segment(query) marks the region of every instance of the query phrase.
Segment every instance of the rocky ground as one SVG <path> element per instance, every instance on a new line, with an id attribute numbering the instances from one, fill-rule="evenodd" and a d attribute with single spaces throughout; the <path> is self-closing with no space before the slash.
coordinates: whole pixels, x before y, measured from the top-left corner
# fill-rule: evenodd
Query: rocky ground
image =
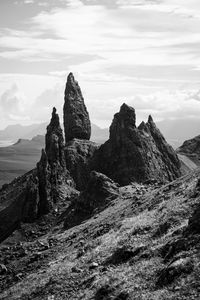
<path id="1" fill-rule="evenodd" d="M 0 249 L 1 264 L 0 269 L 0 299 L 59 299 L 160 299 L 199 299 L 200 291 L 200 258 L 199 254 L 200 240 L 199 234 L 189 230 L 188 221 L 200 200 L 200 194 L 196 186 L 200 173 L 198 169 L 189 174 L 163 186 L 132 184 L 119 189 L 119 196 L 111 201 L 106 208 L 80 224 L 69 229 L 63 227 L 64 216 L 57 217 L 55 212 L 42 217 L 34 224 L 24 224 L 2 243 Z"/>

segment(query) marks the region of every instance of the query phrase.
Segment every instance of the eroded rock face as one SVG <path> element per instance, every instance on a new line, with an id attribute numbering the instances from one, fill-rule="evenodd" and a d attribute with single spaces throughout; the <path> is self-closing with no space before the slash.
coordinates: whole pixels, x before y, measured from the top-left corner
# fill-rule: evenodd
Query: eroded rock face
<path id="1" fill-rule="evenodd" d="M 64 141 L 56 109 L 54 108 L 52 113 L 52 117 L 50 123 L 47 128 L 47 132 L 45 138 L 46 143 L 42 153 L 41 158 L 37 165 L 37 168 L 18 178 L 6 186 L 6 188 L 0 193 L 0 197 L 3 198 L 1 202 L 5 203 L 0 208 L 0 242 L 8 236 L 19 226 L 20 222 L 33 222 L 40 216 L 53 211 L 54 207 L 67 207 L 70 202 L 70 195 L 74 193 L 74 183 L 66 168 L 64 152 Z M 68 199 L 65 204 L 66 195 Z"/>
<path id="2" fill-rule="evenodd" d="M 152 117 L 150 116 L 147 123 L 142 122 L 138 128 L 135 126 L 135 110 L 131 107 L 123 103 L 119 113 L 115 114 L 113 121 L 110 127 L 110 137 L 108 141 L 100 147 L 95 156 L 93 162 L 93 168 L 98 171 L 103 173 L 122 185 L 125 185 L 135 181 L 140 182 L 150 181 L 152 180 L 160 182 L 170 181 L 180 176 L 180 162 L 175 152 L 171 146 L 169 146 L 153 121 Z"/>
<path id="3" fill-rule="evenodd" d="M 69 228 L 76 225 L 80 224 L 81 222 L 89 217 L 93 214 L 105 209 L 108 204 L 119 196 L 119 188 L 117 184 L 112 180 L 103 174 L 93 171 L 92 170 L 86 189 L 82 192 L 81 192 L 79 198 L 74 201 L 67 211 L 66 215 L 66 219 L 64 224 L 65 228 Z"/>
<path id="4" fill-rule="evenodd" d="M 66 143 L 74 138 L 81 139 L 89 140 L 91 135 L 91 125 L 88 112 L 84 102 L 84 97 L 83 99 L 82 93 L 77 81 L 76 82 L 72 73 L 71 72 L 68 76 L 65 91 L 65 101 L 63 110 L 64 120 L 65 141 Z"/>
<path id="5" fill-rule="evenodd" d="M 72 141 L 68 142 L 65 148 L 65 154 L 67 171 L 68 169 L 70 173 L 76 184 L 76 188 L 79 190 L 84 190 L 88 182 L 91 170 L 90 165 L 94 153 L 99 147 L 96 143 L 89 141 L 85 140 L 73 139 Z"/>
<path id="6" fill-rule="evenodd" d="M 56 113 L 56 109 L 55 107 L 53 108 L 52 117 L 50 123 L 47 127 L 47 130 L 45 138 L 45 149 L 48 160 L 48 163 L 52 166 L 50 167 L 54 167 L 55 164 L 60 166 L 60 168 L 65 169 L 64 147 L 64 142 L 63 133 L 60 125 L 59 118 L 58 114 Z"/>
<path id="7" fill-rule="evenodd" d="M 39 214 L 43 214 L 47 213 L 52 209 L 54 204 L 57 202 L 59 194 L 59 186 L 62 182 L 65 183 L 69 183 L 70 181 L 73 186 L 73 181 L 70 176 L 66 168 L 64 152 L 64 141 L 61 127 L 60 126 L 59 117 L 57 113 L 55 108 L 53 108 L 52 117 L 50 123 L 47 128 L 47 132 L 45 138 L 45 150 L 43 149 L 40 161 L 37 165 L 38 178 L 39 182 L 39 195 L 40 199 L 39 206 Z"/>

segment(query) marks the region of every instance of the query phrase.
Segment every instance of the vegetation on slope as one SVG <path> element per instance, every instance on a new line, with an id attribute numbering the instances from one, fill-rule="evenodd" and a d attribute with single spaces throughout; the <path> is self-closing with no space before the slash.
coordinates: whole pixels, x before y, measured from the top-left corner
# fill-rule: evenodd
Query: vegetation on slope
<path id="1" fill-rule="evenodd" d="M 196 187 L 199 170 L 195 171 L 164 186 L 134 184 L 121 188 L 119 197 L 112 201 L 109 207 L 78 225 L 67 230 L 63 228 L 62 218 L 56 223 L 56 216 L 50 215 L 42 218 L 35 224 L 24 225 L 1 245 L 0 253 L 2 261 L 6 269 L 1 264 L 1 299 L 50 299 L 97 299 L 150 299 L 199 299 L 200 260 L 199 253 L 200 240 L 199 233 L 188 232 L 188 220 L 200 200 L 200 195 Z M 51 219 L 51 227 L 45 228 Z"/>

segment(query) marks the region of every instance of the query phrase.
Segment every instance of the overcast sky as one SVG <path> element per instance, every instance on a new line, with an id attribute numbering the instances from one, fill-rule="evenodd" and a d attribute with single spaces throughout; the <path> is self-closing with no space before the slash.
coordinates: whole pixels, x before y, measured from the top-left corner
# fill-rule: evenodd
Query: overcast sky
<path id="1" fill-rule="evenodd" d="M 125 102 L 131 105 L 136 109 L 138 122 L 146 118 L 151 113 L 155 120 L 170 118 L 200 118 L 200 0 L 194 0 L 25 0 L 0 0 L 0 128 L 16 123 L 27 124 L 49 120 L 53 105 L 62 113 L 64 89 L 67 75 L 71 70 L 79 82 L 93 123 L 104 127 L 109 125 L 114 113 L 118 111 L 121 104 Z"/>

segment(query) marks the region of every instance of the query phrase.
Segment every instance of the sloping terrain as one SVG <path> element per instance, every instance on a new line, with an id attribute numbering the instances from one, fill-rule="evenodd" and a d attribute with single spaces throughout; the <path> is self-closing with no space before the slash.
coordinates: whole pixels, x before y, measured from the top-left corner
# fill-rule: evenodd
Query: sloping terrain
<path id="1" fill-rule="evenodd" d="M 197 136 L 191 139 L 185 141 L 177 150 L 178 153 L 184 155 L 194 162 L 197 166 L 200 166 L 200 135 Z"/>
<path id="2" fill-rule="evenodd" d="M 115 114 L 110 130 L 109 140 L 101 146 L 90 141 L 91 128 L 89 117 L 79 85 L 70 72 L 66 86 L 64 113 L 66 119 L 64 123 L 65 141 L 56 108 L 53 108 L 52 115 L 45 137 L 45 146 L 35 169 L 14 180 L 0 190 L 0 275 L 0 299 L 40 300 L 45 299 L 94 299 L 98 300 L 153 299 L 199 299 L 200 259 L 199 255 L 200 213 L 200 169 L 193 169 L 191 161 L 185 159 L 185 176 L 181 177 L 181 165 L 177 154 L 167 143 L 150 116 L 147 123 L 142 122 L 138 128 L 135 124 L 135 110 L 123 103 L 119 113 Z M 72 123 L 67 116 L 75 116 Z M 15 147 L 26 141 L 19 141 Z"/>
<path id="3" fill-rule="evenodd" d="M 114 199 L 107 208 L 78 225 L 66 230 L 63 227 L 64 218 L 52 219 L 52 215 L 40 218 L 35 224 L 23 225 L 9 238 L 0 246 L 0 255 L 3 265 L 0 266 L 0 273 L 1 299 L 38 299 L 121 299 L 199 299 L 200 291 L 200 259 L 199 255 L 200 239 L 199 234 L 188 233 L 188 220 L 196 206 L 200 201 L 200 194 L 196 188 L 197 180 L 200 175 L 200 170 L 195 171 L 164 186 L 154 185 L 144 185 L 134 184 L 121 188 L 118 198 Z M 42 235 L 42 231 L 48 223 L 48 232 Z"/>

